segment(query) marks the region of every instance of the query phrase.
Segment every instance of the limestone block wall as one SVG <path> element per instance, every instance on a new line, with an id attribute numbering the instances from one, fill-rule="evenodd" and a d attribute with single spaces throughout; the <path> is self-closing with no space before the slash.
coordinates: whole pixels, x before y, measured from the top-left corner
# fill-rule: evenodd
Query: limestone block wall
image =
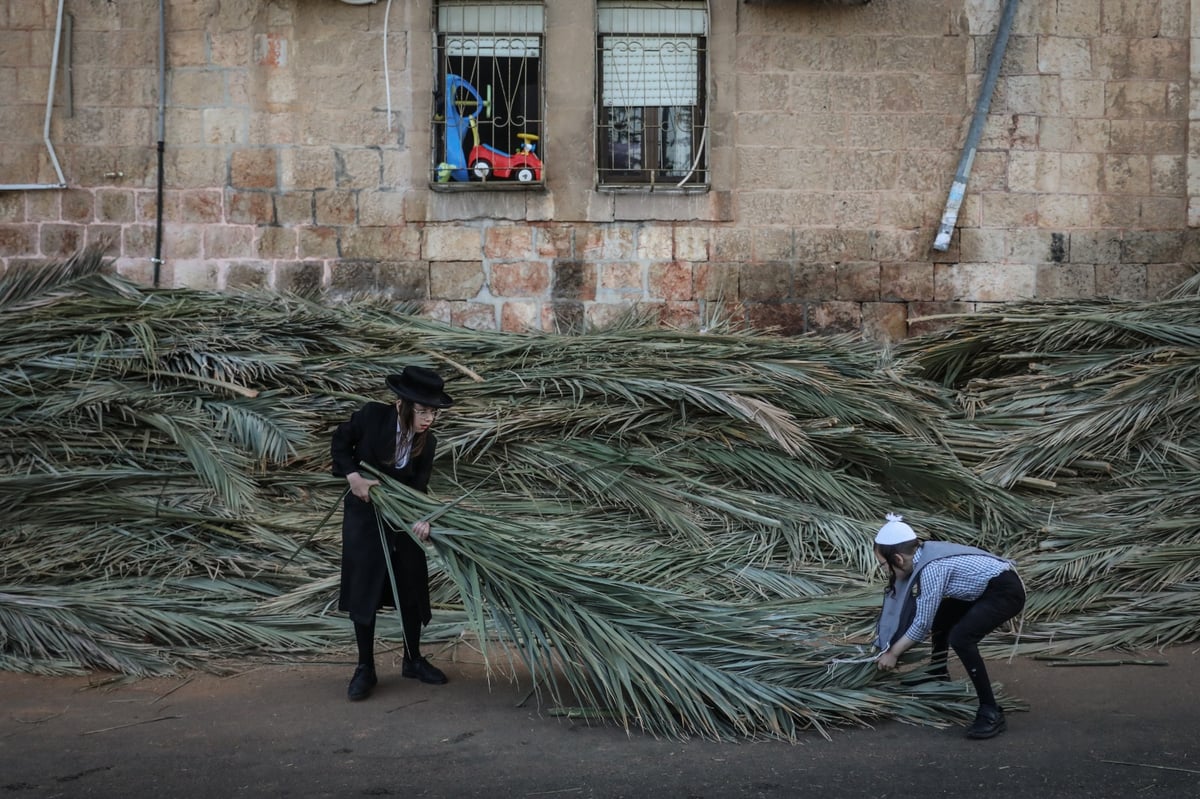
<path id="1" fill-rule="evenodd" d="M 880 0 L 848 6 L 801 0 L 711 0 L 708 50 L 711 187 L 702 194 L 604 192 L 595 187 L 595 16 L 592 2 L 546 3 L 544 187 L 527 191 L 442 192 L 430 184 L 433 103 L 432 0 L 353 5 L 339 0 L 165 0 L 166 94 L 158 96 L 158 0 L 62 0 L 67 26 L 53 96 L 50 139 L 65 176 L 65 187 L 0 189 L 0 267 L 66 257 L 88 243 L 105 241 L 119 271 L 149 285 L 320 292 L 332 300 L 363 291 L 418 302 L 427 314 L 472 328 L 578 329 L 639 307 L 671 325 L 702 325 L 719 316 L 788 332 L 860 331 L 875 338 L 899 338 L 937 324 L 927 318 L 1020 298 L 1156 297 L 1192 273 L 1200 247 L 1200 165 L 1191 142 L 1200 110 L 1189 47 L 1200 31 L 1200 0 L 1022 0 L 949 251 L 932 247 L 1005 0 Z M 57 183 L 42 131 L 60 0 L 24 0 L 0 5 L 0 186 Z M 163 99 L 163 196 L 158 208 L 159 99 Z"/>

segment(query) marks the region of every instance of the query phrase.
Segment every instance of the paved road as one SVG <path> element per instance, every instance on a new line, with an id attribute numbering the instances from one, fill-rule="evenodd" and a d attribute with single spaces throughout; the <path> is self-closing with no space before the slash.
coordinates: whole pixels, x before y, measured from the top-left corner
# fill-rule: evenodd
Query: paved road
<path id="1" fill-rule="evenodd" d="M 203 674 L 103 685 L 85 678 L 41 678 L 0 672 L 0 799 L 59 797 L 485 797 L 733 799 L 744 797 L 820 797 L 826 799 L 906 797 L 1090 797 L 1094 799 L 1196 799 L 1200 794 L 1200 647 L 1179 647 L 1145 656 L 1169 661 L 1166 667 L 1130 666 L 1055 668 L 1030 660 L 991 664 L 993 677 L 1030 705 L 1030 712 L 1010 714 L 1008 733 L 989 741 L 966 741 L 959 730 L 936 730 L 887 722 L 874 729 L 837 730 L 829 741 L 815 734 L 796 744 L 659 740 L 541 714 L 527 698 L 528 686 L 487 680 L 478 664 L 437 659 L 452 679 L 445 687 L 400 679 L 398 665 L 381 665 L 381 684 L 370 701 L 352 704 L 344 699 L 349 663 L 252 666 L 229 678 Z"/>

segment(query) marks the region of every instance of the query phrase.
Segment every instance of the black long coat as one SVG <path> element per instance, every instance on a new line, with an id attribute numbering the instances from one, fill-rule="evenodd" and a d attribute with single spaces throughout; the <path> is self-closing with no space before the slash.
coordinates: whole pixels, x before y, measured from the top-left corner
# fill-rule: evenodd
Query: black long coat
<path id="1" fill-rule="evenodd" d="M 422 492 L 427 491 L 436 447 L 436 437 L 428 430 L 423 451 L 398 470 L 394 468 L 397 416 L 396 406 L 370 401 L 337 427 L 331 438 L 332 471 L 335 476 L 343 477 L 357 471 L 370 478 L 360 467 L 370 465 L 402 483 Z M 395 605 L 381 545 L 377 516 L 373 505 L 347 493 L 344 503 L 339 609 L 347 612 L 354 622 L 371 623 L 379 608 Z M 431 619 L 428 583 L 428 569 L 425 551 L 406 530 L 399 530 L 384 522 L 386 538 L 389 542 L 402 612 L 406 617 L 415 610 L 424 625 Z"/>

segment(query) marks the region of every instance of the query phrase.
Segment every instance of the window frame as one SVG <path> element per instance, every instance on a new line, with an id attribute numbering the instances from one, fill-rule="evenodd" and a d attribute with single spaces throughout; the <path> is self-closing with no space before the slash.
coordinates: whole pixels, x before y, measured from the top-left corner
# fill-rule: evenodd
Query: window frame
<path id="1" fill-rule="evenodd" d="M 595 188 L 600 191 L 671 191 L 681 193 L 707 192 L 711 189 L 708 135 L 709 118 L 708 50 L 711 33 L 711 13 L 707 3 L 693 0 L 596 0 L 596 57 Z M 606 58 L 616 61 L 609 48 L 619 40 L 630 42 L 640 40 L 658 40 L 661 50 L 669 39 L 691 39 L 694 44 L 695 67 L 694 86 L 695 100 L 694 104 L 654 105 L 617 105 L 606 102 Z M 640 109 L 642 120 L 642 135 L 638 147 L 644 157 L 647 152 L 654 158 L 653 165 L 622 169 L 612 161 L 618 142 L 613 139 L 613 109 Z M 604 18 L 604 11 L 637 10 L 662 11 L 702 12 L 701 31 L 692 30 L 696 23 L 673 26 L 668 20 L 647 24 L 644 30 L 606 30 Z M 671 108 L 686 108 L 691 112 L 689 157 L 683 177 L 678 176 L 678 166 L 663 162 L 669 130 L 663 120 Z M 648 135 L 650 131 L 657 131 L 658 135 Z"/>
<path id="2" fill-rule="evenodd" d="M 544 0 L 436 0 L 432 5 L 433 72 L 433 104 L 430 126 L 429 186 L 437 191 L 503 191 L 541 189 L 545 186 L 544 140 L 545 128 L 545 27 L 546 9 Z M 496 83 L 518 87 L 504 97 L 493 91 Z M 499 125 L 494 109 L 506 106 L 510 111 Z M 487 31 L 482 22 L 489 16 L 495 20 L 506 19 Z M 480 75 L 497 75 L 504 72 L 505 80 L 480 81 Z M 461 135 L 458 147 L 449 143 L 452 128 Z M 480 171 L 478 161 L 491 161 L 490 169 Z M 521 30 L 510 30 L 523 19 L 527 26 Z M 468 30 L 473 15 L 479 22 L 474 30 Z M 536 53 L 532 56 L 520 54 L 526 47 Z M 471 69 L 460 68 L 475 60 Z M 478 52 L 470 52 L 473 43 Z"/>

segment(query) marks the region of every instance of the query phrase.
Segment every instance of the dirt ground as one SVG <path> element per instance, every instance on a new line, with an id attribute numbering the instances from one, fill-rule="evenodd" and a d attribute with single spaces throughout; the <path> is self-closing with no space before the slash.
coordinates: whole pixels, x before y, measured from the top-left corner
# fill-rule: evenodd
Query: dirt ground
<path id="1" fill-rule="evenodd" d="M 562 797 L 730 799 L 741 797 L 1006 797 L 1179 798 L 1200 796 L 1200 647 L 1178 647 L 1137 656 L 1167 661 L 1167 666 L 1136 665 L 1057 667 L 1026 659 L 990 662 L 992 677 L 1029 705 L 1029 712 L 1009 713 L 1009 731 L 989 741 L 967 741 L 958 729 L 932 729 L 887 722 L 872 729 L 840 729 L 828 740 L 814 733 L 797 743 L 662 740 L 552 715 L 529 696 L 530 685 L 487 678 L 474 652 L 429 651 L 452 681 L 441 687 L 401 678 L 391 656 L 380 661 L 380 685 L 371 699 L 353 704 L 344 697 L 351 661 L 277 665 L 247 664 L 230 677 L 199 674 L 118 683 L 92 678 L 47 678 L 0 673 L 0 799 L 59 797 Z"/>

